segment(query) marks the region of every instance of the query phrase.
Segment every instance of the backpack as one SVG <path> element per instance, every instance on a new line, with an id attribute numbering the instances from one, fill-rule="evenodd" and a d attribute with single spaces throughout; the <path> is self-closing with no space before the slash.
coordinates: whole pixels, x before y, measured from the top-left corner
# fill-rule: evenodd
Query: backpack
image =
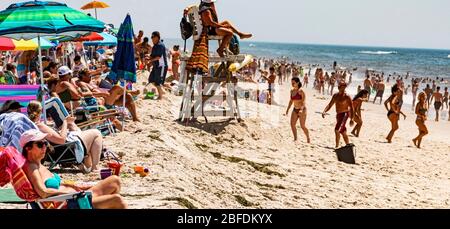
<path id="1" fill-rule="evenodd" d="M 238 37 L 235 35 L 234 34 L 230 42 L 229 48 L 231 52 L 235 55 L 239 55 L 240 53 L 240 46 Z"/>
<path id="2" fill-rule="evenodd" d="M 193 30 L 194 30 L 193 26 L 189 22 L 185 16 L 181 19 L 180 25 L 181 35 L 181 36 L 183 40 L 186 40 L 190 38 L 193 34 Z"/>

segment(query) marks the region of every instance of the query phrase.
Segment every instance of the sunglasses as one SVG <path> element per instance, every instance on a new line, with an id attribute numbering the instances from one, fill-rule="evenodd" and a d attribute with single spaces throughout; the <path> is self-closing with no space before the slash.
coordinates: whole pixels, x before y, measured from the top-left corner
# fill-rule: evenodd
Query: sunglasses
<path id="1" fill-rule="evenodd" d="M 44 149 L 42 148 L 47 147 L 47 143 L 48 145 L 47 141 L 40 141 L 38 142 L 34 142 L 34 146 L 35 145 L 40 149 Z"/>

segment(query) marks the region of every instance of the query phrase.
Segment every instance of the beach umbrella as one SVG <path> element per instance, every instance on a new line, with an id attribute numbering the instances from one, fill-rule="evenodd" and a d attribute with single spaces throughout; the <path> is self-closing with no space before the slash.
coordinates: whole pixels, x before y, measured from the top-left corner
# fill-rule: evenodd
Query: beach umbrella
<path id="1" fill-rule="evenodd" d="M 110 6 L 107 4 L 103 2 L 97 1 L 93 0 L 95 1 L 90 2 L 80 8 L 83 10 L 95 9 L 95 17 L 97 20 L 97 9 L 109 8 Z"/>
<path id="2" fill-rule="evenodd" d="M 117 50 L 115 54 L 114 59 L 113 65 L 111 69 L 115 76 L 112 77 L 114 82 L 122 79 L 124 86 L 123 106 L 125 107 L 126 97 L 126 81 L 134 83 L 136 82 L 136 74 L 135 55 L 133 35 L 134 35 L 133 27 L 132 23 L 131 16 L 128 14 L 119 29 L 117 37 L 118 42 L 117 45 Z"/>
<path id="3" fill-rule="evenodd" d="M 0 51 L 27 51 L 36 50 L 40 47 L 39 46 L 37 38 L 30 40 L 15 40 L 10 38 L 4 37 L 0 37 Z M 45 38 L 41 38 L 41 48 L 46 50 L 54 47 L 57 46 Z"/>
<path id="4" fill-rule="evenodd" d="M 84 46 L 117 46 L 118 42 L 117 37 L 114 36 L 110 34 L 104 32 L 98 34 L 103 38 L 101 39 L 103 40 L 83 42 Z"/>
<path id="5" fill-rule="evenodd" d="M 0 51 L 9 51 L 14 50 L 15 46 L 15 45 L 12 39 L 5 37 L 0 37 Z"/>
<path id="6" fill-rule="evenodd" d="M 22 39 L 29 40 L 37 37 L 38 44 L 41 86 L 43 89 L 44 87 L 42 61 L 41 36 L 63 35 L 75 37 L 83 35 L 89 32 L 102 32 L 104 28 L 104 23 L 97 20 L 69 7 L 64 3 L 41 1 L 36 1 L 38 0 L 12 4 L 6 9 L 0 12 L 0 36 L 6 36 L 18 40 Z M 44 109 L 44 120 L 46 120 L 46 113 Z M 45 98 L 43 98 L 43 105 L 45 105 Z"/>

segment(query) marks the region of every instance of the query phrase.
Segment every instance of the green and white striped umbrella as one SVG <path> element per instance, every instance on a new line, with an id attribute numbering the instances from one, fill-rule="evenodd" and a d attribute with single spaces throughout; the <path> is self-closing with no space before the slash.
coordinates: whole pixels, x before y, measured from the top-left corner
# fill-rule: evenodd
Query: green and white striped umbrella
<path id="1" fill-rule="evenodd" d="M 27 40 L 36 38 L 39 33 L 40 36 L 51 35 L 62 35 L 76 37 L 92 32 L 102 32 L 104 29 L 104 23 L 81 12 L 69 7 L 64 3 L 41 1 L 29 1 L 27 2 L 11 4 L 6 10 L 0 12 L 0 36 L 4 36 L 19 40 L 23 39 Z"/>

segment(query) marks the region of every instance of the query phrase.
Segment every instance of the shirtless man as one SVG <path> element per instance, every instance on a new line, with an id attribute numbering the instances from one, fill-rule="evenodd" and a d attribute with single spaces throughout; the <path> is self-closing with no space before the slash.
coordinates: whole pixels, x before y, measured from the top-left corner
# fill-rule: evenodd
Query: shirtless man
<path id="1" fill-rule="evenodd" d="M 336 148 L 339 148 L 340 142 L 340 136 L 342 135 L 346 145 L 350 144 L 349 138 L 347 132 L 346 123 L 350 117 L 350 125 L 353 126 L 354 124 L 354 111 L 352 98 L 346 93 L 347 84 L 343 81 L 341 81 L 338 88 L 339 92 L 333 96 L 331 101 L 322 113 L 322 117 L 324 118 L 329 110 L 336 104 L 337 122 L 335 129 L 336 144 Z"/>
<path id="2" fill-rule="evenodd" d="M 373 102 L 375 104 L 378 97 L 380 98 L 380 104 L 382 104 L 384 92 L 385 92 L 385 85 L 383 81 L 382 80 L 378 80 L 380 81 L 377 84 L 377 92 L 375 98 Z"/>
<path id="3" fill-rule="evenodd" d="M 267 78 L 265 75 L 260 76 L 263 78 L 268 82 L 268 93 L 269 91 L 268 104 L 271 105 L 272 105 L 273 97 L 273 88 L 275 84 L 276 77 L 275 72 L 275 68 L 273 67 L 269 68 L 270 74 Z"/>
<path id="4" fill-rule="evenodd" d="M 372 84 L 371 79 L 370 81 L 370 76 L 368 75 L 364 81 L 364 89 L 370 92 L 369 93 L 369 94 L 367 99 L 370 100 L 371 90 L 373 85 Z"/>
<path id="5" fill-rule="evenodd" d="M 431 89 L 429 84 L 427 84 L 425 89 L 424 90 L 425 93 L 427 97 L 427 102 L 429 107 L 431 103 L 431 98 L 434 91 L 434 90 Z"/>
<path id="6" fill-rule="evenodd" d="M 439 113 L 443 105 L 443 101 L 444 97 L 443 96 L 441 92 L 440 94 L 440 89 L 442 89 L 438 86 L 436 89 L 436 92 L 434 92 L 430 100 L 430 103 L 432 103 L 434 98 L 435 104 L 434 102 L 434 106 L 436 111 L 436 117 L 435 121 L 438 122 L 439 120 Z"/>

